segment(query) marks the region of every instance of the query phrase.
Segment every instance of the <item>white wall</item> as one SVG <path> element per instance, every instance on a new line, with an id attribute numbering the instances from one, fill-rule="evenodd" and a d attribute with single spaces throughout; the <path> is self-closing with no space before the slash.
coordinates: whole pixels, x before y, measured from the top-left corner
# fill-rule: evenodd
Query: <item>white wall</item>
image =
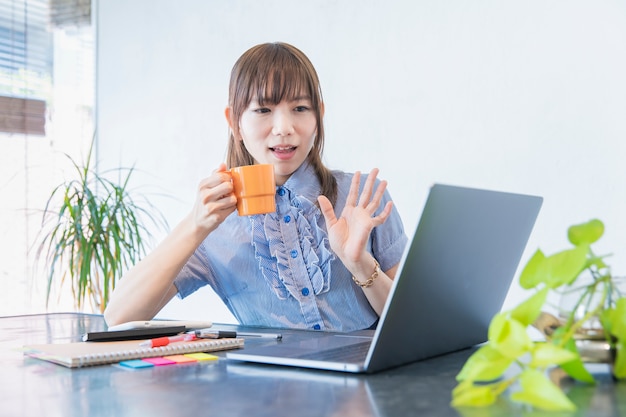
<path id="1" fill-rule="evenodd" d="M 177 199 L 153 197 L 174 225 L 193 204 L 197 182 L 224 160 L 227 128 L 223 117 L 230 68 L 239 55 L 253 44 L 279 40 L 292 43 L 306 52 L 318 69 L 326 103 L 327 165 L 349 171 L 380 168 L 410 234 L 416 226 L 429 185 L 436 182 L 542 195 L 546 200 L 522 261 L 523 265 L 538 246 L 550 253 L 566 246 L 566 227 L 598 216 L 606 225 L 606 234 L 599 246 L 600 252 L 613 252 L 614 271 L 626 275 L 626 177 L 623 166 L 626 155 L 626 1 L 525 0 L 475 1 L 326 0 L 310 1 L 107 0 L 98 2 L 98 125 L 102 165 L 133 164 L 145 172 L 136 178 Z M 207 290 L 187 300 L 170 304 L 162 314 L 169 317 L 206 317 L 225 322 L 232 318 Z M 515 282 L 504 307 L 520 301 L 525 294 Z"/>

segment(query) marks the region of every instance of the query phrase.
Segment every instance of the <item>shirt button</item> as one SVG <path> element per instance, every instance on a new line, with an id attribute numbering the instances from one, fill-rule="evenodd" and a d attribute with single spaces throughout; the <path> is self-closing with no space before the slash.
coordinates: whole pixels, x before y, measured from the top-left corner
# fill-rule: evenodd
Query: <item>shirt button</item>
<path id="1" fill-rule="evenodd" d="M 277 191 L 279 196 L 284 196 L 285 194 L 285 189 L 281 187 L 277 189 L 279 190 Z"/>
<path id="2" fill-rule="evenodd" d="M 284 215 L 284 221 L 285 223 L 289 223 L 291 219 L 291 216 L 290 215 L 286 215 L 285 217 Z"/>
<path id="3" fill-rule="evenodd" d="M 306 287 L 302 289 L 301 292 L 303 296 L 308 296 L 310 292 L 308 288 L 307 289 Z"/>
<path id="4" fill-rule="evenodd" d="M 313 329 L 318 330 L 322 329 L 320 328 L 322 327 L 318 324 L 315 324 L 313 327 Z"/>
<path id="5" fill-rule="evenodd" d="M 290 254 L 292 258 L 296 258 L 298 255 L 298 254 L 297 250 L 292 250 L 290 253 Z"/>

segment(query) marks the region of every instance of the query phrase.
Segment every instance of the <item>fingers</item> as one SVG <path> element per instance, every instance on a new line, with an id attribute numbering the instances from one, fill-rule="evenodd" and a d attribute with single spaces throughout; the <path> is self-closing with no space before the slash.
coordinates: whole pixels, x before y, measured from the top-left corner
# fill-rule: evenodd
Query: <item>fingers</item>
<path id="1" fill-rule="evenodd" d="M 371 199 L 367 208 L 374 212 L 379 208 L 381 202 L 385 192 L 387 186 L 387 182 L 388 181 L 385 180 L 381 181 L 376 189 L 374 196 Z"/>
<path id="2" fill-rule="evenodd" d="M 198 187 L 198 193 L 200 197 L 200 200 L 204 205 L 212 201 L 217 201 L 225 197 L 232 196 L 234 197 L 232 183 L 228 174 L 217 172 L 206 178 L 201 181 Z"/>
<path id="3" fill-rule="evenodd" d="M 359 192 L 360 177 L 361 175 L 360 171 L 357 171 L 353 176 L 350 187 L 349 192 L 347 196 L 346 205 L 349 206 L 356 206 Z"/>
<path id="4" fill-rule="evenodd" d="M 373 221 L 376 227 L 384 223 L 387 219 L 391 213 L 392 208 L 394 204 L 390 201 L 388 201 L 385 205 L 384 209 L 383 210 L 379 215 L 372 218 Z"/>
<path id="5" fill-rule="evenodd" d="M 326 221 L 327 227 L 330 227 L 336 223 L 337 219 L 335 215 L 334 210 L 331 203 L 327 197 L 321 194 L 318 198 L 318 202 L 322 213 Z"/>
<path id="6" fill-rule="evenodd" d="M 372 192 L 375 182 L 376 177 L 379 171 L 376 167 L 370 173 L 370 175 L 368 176 L 359 200 L 359 206 L 366 207 L 369 205 Z"/>
<path id="7" fill-rule="evenodd" d="M 381 180 L 375 190 L 377 176 L 379 172 L 378 168 L 374 168 L 367 177 L 367 179 L 362 191 L 358 199 L 358 206 L 362 207 L 368 211 L 372 215 L 377 211 L 381 203 L 387 187 L 387 180 Z M 347 204 L 352 204 L 356 206 L 357 197 L 360 178 L 360 173 L 356 172 L 353 178 L 350 191 L 348 197 Z M 383 215 L 384 220 L 389 214 L 391 209 L 389 207 L 389 213 L 385 214 L 386 206 L 379 216 Z"/>
<path id="8" fill-rule="evenodd" d="M 236 203 L 236 198 L 233 193 L 233 187 L 230 175 L 226 169 L 226 165 L 222 163 L 218 167 L 211 175 L 201 180 L 198 187 L 198 203 L 204 207 L 208 215 L 211 212 L 223 210 L 232 210 Z"/>

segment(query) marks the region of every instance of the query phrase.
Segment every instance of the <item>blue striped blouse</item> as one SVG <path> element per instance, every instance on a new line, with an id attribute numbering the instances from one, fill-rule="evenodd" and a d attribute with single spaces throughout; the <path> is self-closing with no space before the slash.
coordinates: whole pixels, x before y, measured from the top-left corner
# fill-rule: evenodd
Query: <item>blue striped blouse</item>
<path id="1" fill-rule="evenodd" d="M 205 239 L 180 272 L 175 281 L 180 297 L 184 298 L 204 285 L 210 285 L 240 323 L 245 325 L 284 328 L 301 328 L 334 331 L 348 331 L 369 328 L 379 319 L 360 288 L 353 283 L 350 273 L 333 253 L 328 241 L 324 217 L 315 203 L 321 187 L 311 167 L 305 163 L 281 186 L 277 187 L 276 198 L 277 212 L 269 214 L 241 217 L 235 212 Z M 384 224 L 373 230 L 367 248 L 378 261 L 382 269 L 386 270 L 399 263 L 407 240 L 400 216 L 394 207 L 391 215 Z M 338 216 L 343 209 L 353 174 L 332 171 L 338 183 L 338 198 L 334 208 Z M 392 197 L 386 191 L 381 208 Z M 361 188 L 366 179 L 362 175 Z"/>

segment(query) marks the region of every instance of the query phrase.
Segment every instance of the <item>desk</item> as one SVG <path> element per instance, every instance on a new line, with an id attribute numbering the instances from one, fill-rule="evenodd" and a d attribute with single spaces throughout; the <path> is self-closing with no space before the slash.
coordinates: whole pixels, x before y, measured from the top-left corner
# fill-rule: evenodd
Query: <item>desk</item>
<path id="1" fill-rule="evenodd" d="M 105 330 L 105 324 L 102 316 L 74 313 L 0 317 L 0 416 L 44 416 L 49 417 L 150 416 L 272 416 L 391 416 L 462 416 L 611 416 L 626 415 L 626 384 L 612 384 L 606 377 L 595 387 L 573 385 L 568 388 L 581 410 L 574 414 L 526 412 L 520 407 L 503 399 L 495 407 L 458 410 L 449 407 L 451 389 L 456 385 L 454 378 L 472 351 L 467 350 L 412 364 L 372 375 L 359 375 L 241 363 L 225 359 L 222 351 L 220 361 L 158 367 L 139 370 L 125 370 L 118 366 L 107 365 L 74 370 L 28 357 L 14 349 L 30 344 L 78 341 L 84 332 Z M 299 331 L 282 331 L 285 340 L 303 337 Z M 248 345 L 273 343 L 277 341 L 245 340 Z M 215 326 L 224 329 L 251 330 L 229 325 Z"/>

